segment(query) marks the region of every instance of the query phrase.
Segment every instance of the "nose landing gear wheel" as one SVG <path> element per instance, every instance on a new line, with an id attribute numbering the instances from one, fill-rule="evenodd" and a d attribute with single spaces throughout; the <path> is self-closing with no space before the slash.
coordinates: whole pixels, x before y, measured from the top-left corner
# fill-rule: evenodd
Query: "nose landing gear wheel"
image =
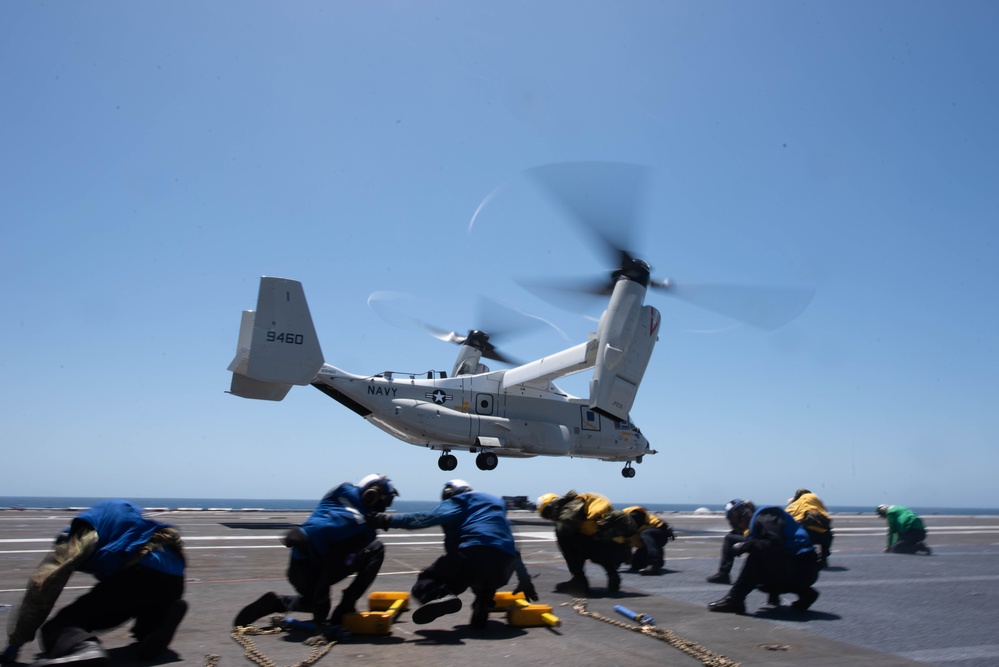
<path id="1" fill-rule="evenodd" d="M 487 471 L 495 469 L 498 464 L 498 458 L 496 454 L 491 452 L 481 452 L 476 458 L 476 464 L 479 469 Z"/>
<path id="2" fill-rule="evenodd" d="M 438 467 L 443 471 L 451 471 L 456 469 L 458 461 L 456 456 L 444 452 L 440 457 L 438 461 Z"/>
<path id="3" fill-rule="evenodd" d="M 630 461 L 622 470 L 622 476 L 626 478 L 633 478 L 636 474 L 636 470 L 631 467 Z"/>

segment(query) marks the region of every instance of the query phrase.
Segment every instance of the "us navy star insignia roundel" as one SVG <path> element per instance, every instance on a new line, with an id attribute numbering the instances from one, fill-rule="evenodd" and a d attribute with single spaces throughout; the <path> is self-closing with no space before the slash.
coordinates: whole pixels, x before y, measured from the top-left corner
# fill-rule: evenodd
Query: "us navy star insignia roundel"
<path id="1" fill-rule="evenodd" d="M 438 389 L 433 392 L 424 394 L 426 398 L 431 399 L 437 404 L 442 404 L 453 399 L 453 396 L 445 393 L 444 391 Z"/>

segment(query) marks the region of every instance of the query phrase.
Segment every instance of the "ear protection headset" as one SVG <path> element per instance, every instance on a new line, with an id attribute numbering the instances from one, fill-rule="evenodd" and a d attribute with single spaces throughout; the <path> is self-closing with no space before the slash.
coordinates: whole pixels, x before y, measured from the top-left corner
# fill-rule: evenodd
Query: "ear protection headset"
<path id="1" fill-rule="evenodd" d="M 361 488 L 361 500 L 367 507 L 381 511 L 391 506 L 393 499 L 398 493 L 391 484 L 388 476 L 375 474 L 366 477 L 358 484 Z"/>
<path id="2" fill-rule="evenodd" d="M 373 485 L 362 492 L 361 496 L 362 500 L 366 506 L 371 507 L 375 506 L 381 494 L 378 488 L 375 487 L 378 485 Z"/>

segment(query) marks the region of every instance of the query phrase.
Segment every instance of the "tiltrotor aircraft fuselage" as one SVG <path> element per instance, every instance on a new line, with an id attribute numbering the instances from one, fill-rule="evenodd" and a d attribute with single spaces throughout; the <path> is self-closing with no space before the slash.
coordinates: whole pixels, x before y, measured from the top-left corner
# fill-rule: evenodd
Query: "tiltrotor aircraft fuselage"
<path id="1" fill-rule="evenodd" d="M 632 463 L 656 452 L 628 416 L 658 336 L 660 313 L 643 302 L 649 279 L 648 265 L 633 259 L 634 266 L 617 271 L 608 305 L 595 332 L 584 342 L 544 358 L 509 369 L 491 371 L 480 362 L 484 351 L 490 349 L 487 332 L 472 331 L 465 337 L 451 374 L 433 370 L 421 375 L 387 372 L 359 376 L 325 363 L 301 283 L 271 276 L 261 278 L 256 311 L 243 312 L 236 357 L 228 368 L 233 374 L 230 393 L 252 399 L 282 400 L 293 385 L 311 385 L 399 440 L 441 452 L 437 465 L 443 470 L 454 470 L 458 461 L 451 451 L 477 452 L 476 465 L 483 470 L 495 469 L 499 457 L 567 456 L 624 462 L 623 476 L 634 477 Z M 588 398 L 574 397 L 555 385 L 555 379 L 592 369 Z"/>

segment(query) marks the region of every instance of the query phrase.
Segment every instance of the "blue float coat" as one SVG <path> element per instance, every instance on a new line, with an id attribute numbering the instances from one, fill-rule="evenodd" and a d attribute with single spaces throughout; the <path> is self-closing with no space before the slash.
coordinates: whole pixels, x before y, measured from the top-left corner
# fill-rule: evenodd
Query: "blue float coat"
<path id="1" fill-rule="evenodd" d="M 431 511 L 389 515 L 389 526 L 393 528 L 417 529 L 440 525 L 444 530 L 446 551 L 474 546 L 487 546 L 497 548 L 511 555 L 517 555 L 511 527 L 506 515 L 506 504 L 499 498 L 481 492 L 465 492 L 444 501 Z"/>
<path id="2" fill-rule="evenodd" d="M 355 484 L 344 483 L 327 493 L 309 518 L 300 527 L 308 538 L 314 554 L 306 553 L 297 547 L 292 549 L 292 558 L 310 558 L 314 560 L 325 561 L 331 554 L 333 545 L 365 532 L 371 541 L 375 539 L 375 530 L 367 523 L 365 515 L 366 509 L 361 499 L 360 490 Z"/>
<path id="3" fill-rule="evenodd" d="M 99 503 L 78 515 L 74 520 L 83 522 L 93 527 L 99 537 L 95 553 L 77 569 L 92 574 L 100 581 L 118 572 L 129 560 L 133 552 L 149 542 L 154 532 L 169 525 L 145 518 L 137 506 L 125 500 L 110 500 Z M 154 550 L 138 562 L 152 569 L 180 576 L 184 571 L 184 562 L 180 555 L 171 550 Z"/>
<path id="4" fill-rule="evenodd" d="M 811 540 L 806 531 L 792 516 L 780 507 L 772 506 L 762 506 L 755 511 L 749 525 L 747 540 L 767 539 L 766 525 L 769 521 L 758 520 L 762 512 L 769 517 L 783 519 L 782 524 L 781 544 L 783 552 L 789 556 L 793 556 L 805 553 L 813 549 Z"/>

